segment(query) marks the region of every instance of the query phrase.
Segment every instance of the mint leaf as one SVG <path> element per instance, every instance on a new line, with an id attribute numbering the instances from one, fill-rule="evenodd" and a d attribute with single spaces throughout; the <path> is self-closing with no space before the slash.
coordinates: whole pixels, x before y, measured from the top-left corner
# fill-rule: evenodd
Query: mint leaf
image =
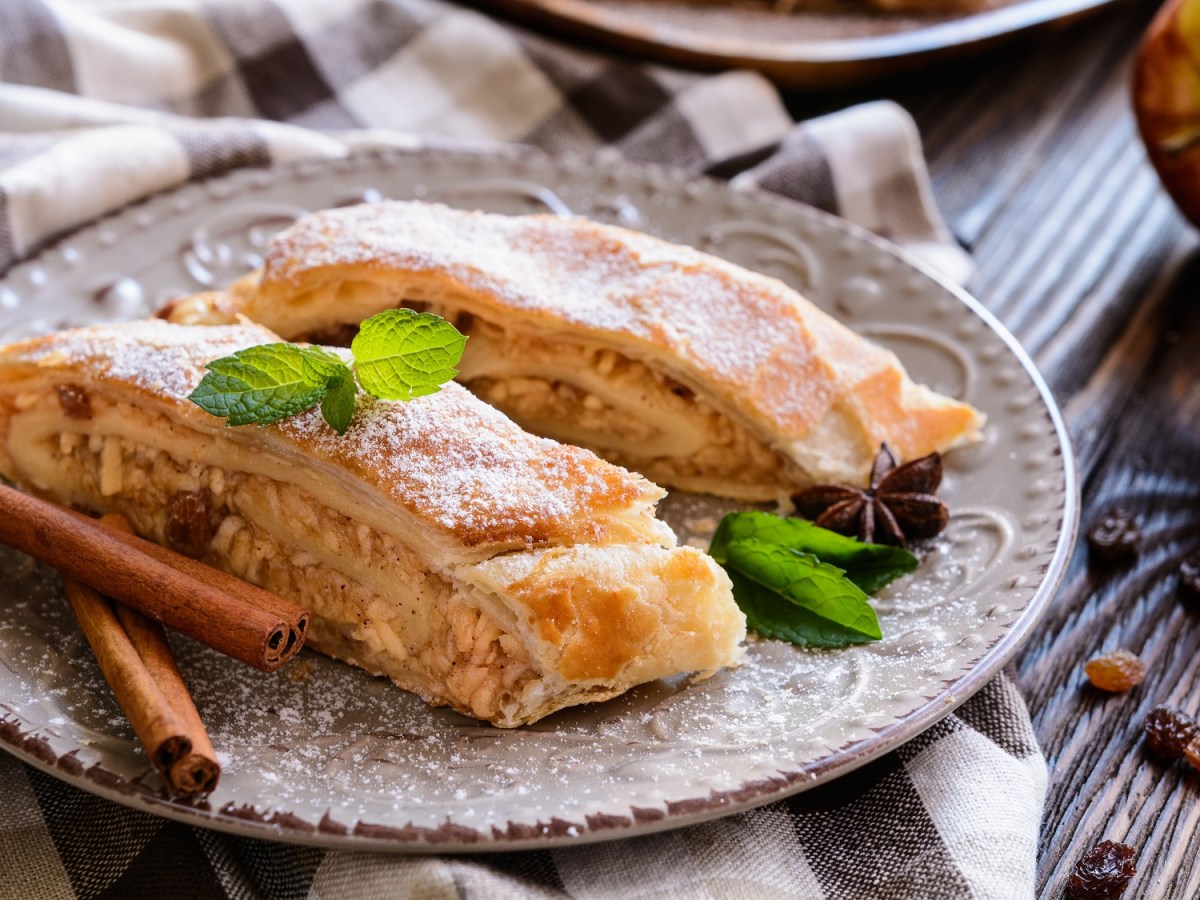
<path id="1" fill-rule="evenodd" d="M 341 358 L 319 347 L 302 347 L 287 343 L 274 343 L 250 347 L 208 363 L 208 371 L 188 398 L 211 414 L 227 418 L 227 425 L 270 424 L 311 408 L 322 401 L 332 386 L 348 382 L 353 386 L 353 377 L 349 368 Z"/>
<path id="2" fill-rule="evenodd" d="M 437 392 L 442 384 L 458 374 L 455 368 L 461 357 L 467 339 L 447 321 L 438 316 L 405 309 L 386 310 L 364 321 L 351 346 L 355 361 L 355 371 L 359 383 L 365 391 L 380 399 L 393 400 L 407 400 Z"/>
<path id="3" fill-rule="evenodd" d="M 785 640 L 799 645 L 823 648 L 843 648 L 851 645 L 869 642 L 872 638 L 828 620 L 805 608 L 792 603 L 787 599 L 758 584 L 731 568 L 728 573 L 732 582 L 734 597 L 747 619 L 748 627 L 763 637 Z"/>
<path id="4" fill-rule="evenodd" d="M 357 389 L 352 373 L 347 369 L 345 374 L 330 381 L 327 390 L 321 402 L 321 413 L 326 422 L 340 435 L 344 435 L 348 428 L 355 410 L 355 400 Z"/>
<path id="5" fill-rule="evenodd" d="M 917 558 L 901 548 L 864 543 L 795 518 L 785 518 L 758 511 L 728 513 L 716 531 L 709 552 L 729 573 L 737 603 L 747 617 L 749 627 L 761 635 L 816 647 L 841 647 L 882 638 L 877 617 L 866 595 L 918 566 Z"/>
<path id="6" fill-rule="evenodd" d="M 313 368 L 317 372 L 328 379 L 338 379 L 350 373 L 350 369 L 346 362 L 339 356 L 320 346 L 314 345 L 307 345 L 298 348 L 305 359 Z"/>
<path id="7" fill-rule="evenodd" d="M 227 425 L 270 424 L 312 407 L 321 399 L 327 388 L 329 363 L 305 353 L 305 349 L 285 342 L 250 347 L 207 364 L 208 372 L 188 397 L 207 412 L 227 419 Z"/>
<path id="8" fill-rule="evenodd" d="M 785 547 L 797 552 L 808 553 L 844 571 L 847 577 L 865 592 L 872 593 L 899 577 L 915 570 L 919 564 L 917 557 L 902 548 L 862 542 L 819 527 L 805 520 L 781 517 L 760 511 L 742 511 L 728 514 L 722 521 L 713 538 L 709 553 L 719 562 L 724 563 L 727 544 L 737 540 L 749 540 Z"/>
<path id="9" fill-rule="evenodd" d="M 867 595 L 845 576 L 844 572 L 836 567 L 822 562 L 811 554 L 797 552 L 785 547 L 752 540 L 734 540 L 725 546 L 727 567 L 772 595 L 840 628 L 855 638 L 852 642 L 881 639 L 882 635 L 876 614 L 867 600 Z M 829 641 L 810 628 L 804 629 L 805 643 L 830 647 Z M 797 615 L 791 622 L 794 627 L 810 617 Z M 752 597 L 762 606 L 757 590 Z M 845 646 L 844 641 L 832 646 Z"/>

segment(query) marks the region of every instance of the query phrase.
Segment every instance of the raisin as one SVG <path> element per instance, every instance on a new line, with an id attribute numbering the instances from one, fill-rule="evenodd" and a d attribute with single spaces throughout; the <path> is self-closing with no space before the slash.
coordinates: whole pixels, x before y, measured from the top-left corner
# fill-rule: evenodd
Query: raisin
<path id="1" fill-rule="evenodd" d="M 1200 550 L 1197 550 L 1183 560 L 1179 567 L 1179 574 L 1181 586 L 1196 596 L 1200 596 Z"/>
<path id="2" fill-rule="evenodd" d="M 691 388 L 675 379 L 668 376 L 661 376 L 662 383 L 670 392 L 684 400 L 692 400 L 695 396 L 694 392 Z"/>
<path id="3" fill-rule="evenodd" d="M 1085 664 L 1085 671 L 1091 684 L 1098 689 L 1110 692 L 1120 692 L 1127 691 L 1141 682 L 1145 676 L 1146 666 L 1137 656 L 1124 649 L 1116 649 L 1093 659 Z"/>
<path id="4" fill-rule="evenodd" d="M 63 413 L 68 419 L 87 420 L 92 418 L 92 409 L 88 392 L 81 386 L 69 384 L 56 385 L 56 391 Z"/>
<path id="5" fill-rule="evenodd" d="M 1188 744 L 1184 751 L 1184 757 L 1189 764 L 1195 769 L 1200 770 L 1200 736 L 1197 736 Z"/>
<path id="6" fill-rule="evenodd" d="M 1069 877 L 1066 892 L 1067 900 L 1116 900 L 1136 873 L 1135 852 L 1130 846 L 1110 841 L 1104 841 L 1085 854 L 1077 863 Z"/>
<path id="7" fill-rule="evenodd" d="M 169 502 L 167 512 L 167 538 L 172 547 L 181 553 L 196 558 L 204 556 L 207 551 L 213 535 L 211 523 L 211 497 L 208 491 L 201 490 L 176 493 Z"/>
<path id="8" fill-rule="evenodd" d="M 1128 559 L 1136 554 L 1141 538 L 1141 530 L 1133 514 L 1123 509 L 1118 508 L 1107 512 L 1090 527 L 1087 537 L 1091 556 L 1102 562 L 1113 563 Z"/>
<path id="9" fill-rule="evenodd" d="M 1145 737 L 1148 748 L 1157 756 L 1165 760 L 1174 760 L 1184 755 L 1185 750 L 1200 734 L 1200 729 L 1191 717 L 1179 710 L 1166 706 L 1159 706 L 1152 709 L 1145 719 Z"/>

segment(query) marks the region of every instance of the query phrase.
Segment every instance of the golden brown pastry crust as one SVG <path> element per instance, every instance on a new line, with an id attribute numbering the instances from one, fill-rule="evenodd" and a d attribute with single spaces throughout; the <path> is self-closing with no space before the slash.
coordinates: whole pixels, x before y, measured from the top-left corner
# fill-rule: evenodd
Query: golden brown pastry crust
<path id="1" fill-rule="evenodd" d="M 261 272 L 239 281 L 228 296 L 209 298 L 208 309 L 224 315 L 243 314 L 288 336 L 324 333 L 405 301 L 424 301 L 553 340 L 581 340 L 613 349 L 675 379 L 800 470 L 801 480 L 865 482 L 877 446 L 886 441 L 903 460 L 975 440 L 984 419 L 976 409 L 912 383 L 894 355 L 853 333 L 783 283 L 689 248 L 624 229 L 575 218 L 542 215 L 516 216 L 463 212 L 435 204 L 387 202 L 319 212 L 304 218 L 275 238 Z M 740 496 L 771 496 L 739 485 L 714 492 Z M 468 343 L 464 372 L 472 359 Z M 671 485 L 660 470 L 655 479 Z"/>
<path id="2" fill-rule="evenodd" d="M 37 493 L 95 511 L 126 513 L 145 537 L 171 543 L 170 508 L 179 495 L 204 495 L 205 521 L 190 523 L 188 552 L 308 606 L 314 614 L 310 645 L 392 679 L 430 700 L 506 727 L 526 723 L 568 705 L 614 696 L 641 682 L 681 672 L 709 673 L 738 659 L 746 628 L 724 572 L 699 550 L 676 547 L 673 533 L 653 516 L 661 489 L 580 449 L 531 436 L 456 384 L 404 404 L 361 398 L 348 434 L 340 438 L 313 411 L 272 426 L 230 428 L 186 400 L 210 360 L 278 337 L 257 325 L 192 328 L 157 321 L 69 331 L 0 348 L 0 473 Z"/>
<path id="3" fill-rule="evenodd" d="M 234 441 L 271 444 L 282 455 L 306 458 L 331 466 L 401 505 L 428 530 L 486 554 L 514 546 L 601 542 L 629 531 L 628 519 L 646 514 L 665 492 L 646 479 L 608 464 L 585 450 L 532 436 L 453 382 L 429 397 L 406 403 L 390 403 L 359 394 L 359 408 L 346 440 L 327 427 L 315 409 L 268 428 L 230 428 L 185 399 L 203 375 L 206 362 L 252 345 L 280 340 L 274 333 L 254 324 L 193 329 L 154 321 L 68 331 L 9 346 L 0 353 L 0 381 L 22 377 L 26 367 L 59 369 L 90 385 L 110 382 L 170 406 L 171 414 L 193 428 Z"/>

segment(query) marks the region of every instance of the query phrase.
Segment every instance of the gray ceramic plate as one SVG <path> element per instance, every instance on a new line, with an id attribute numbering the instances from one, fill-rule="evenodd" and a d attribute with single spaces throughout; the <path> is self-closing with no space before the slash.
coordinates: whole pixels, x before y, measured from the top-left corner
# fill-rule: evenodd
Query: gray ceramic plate
<path id="1" fill-rule="evenodd" d="M 652 683 L 610 702 L 562 712 L 530 728 L 504 732 L 426 705 L 391 684 L 307 651 L 279 675 L 264 676 L 182 639 L 174 644 L 225 769 L 221 785 L 204 805 L 168 800 L 110 695 L 64 604 L 54 575 L 9 551 L 0 570 L 0 746 L 64 780 L 116 801 L 188 822 L 248 835 L 327 845 L 397 850 L 490 850 L 598 840 L 681 826 L 733 812 L 842 776 L 924 730 L 984 684 L 1009 658 L 1039 619 L 1062 576 L 1078 519 L 1077 485 L 1066 436 L 1050 395 L 1025 354 L 977 303 L 878 240 L 803 206 L 651 168 L 550 160 L 539 155 L 388 151 L 380 155 L 248 171 L 174 191 L 90 226 L 14 270 L 0 284 L 0 340 L 79 323 L 143 315 L 172 297 L 228 282 L 256 263 L 271 233 L 308 209 L 386 197 L 430 199 L 506 212 L 573 212 L 665 235 L 781 277 L 861 331 L 897 351 L 918 379 L 977 404 L 991 417 L 983 443 L 950 456 L 944 494 L 955 514 L 946 533 L 929 550 L 919 571 L 878 596 L 885 640 L 842 652 L 814 652 L 767 640 L 752 645 L 746 665 L 693 686 L 680 679 Z M 686 540 L 701 540 L 722 509 L 710 499 L 673 495 L 662 509 Z"/>
<path id="2" fill-rule="evenodd" d="M 770 0 L 518 0 L 474 0 L 480 4 L 535 23 L 666 62 L 716 69 L 743 68 L 757 69 L 783 85 L 804 88 L 825 88 L 874 81 L 957 57 L 972 56 L 1032 29 L 1065 23 L 1097 11 L 1116 0 L 981 0 L 973 12 L 894 13 L 868 9 L 860 0 L 830 0 L 814 4 L 801 1 L 792 13 L 778 12 Z"/>

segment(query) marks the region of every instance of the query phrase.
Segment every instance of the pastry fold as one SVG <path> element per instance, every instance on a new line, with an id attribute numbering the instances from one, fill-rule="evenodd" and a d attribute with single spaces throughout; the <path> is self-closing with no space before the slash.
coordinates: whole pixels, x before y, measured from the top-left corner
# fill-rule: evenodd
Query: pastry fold
<path id="1" fill-rule="evenodd" d="M 438 312 L 469 336 L 458 379 L 481 398 L 503 411 L 529 431 L 586 447 L 663 485 L 747 500 L 778 499 L 816 481 L 864 484 L 880 444 L 886 442 L 902 461 L 975 440 L 984 419 L 974 408 L 913 383 L 894 354 L 853 333 L 781 282 L 700 252 L 632 231 L 572 217 L 496 215 L 416 202 L 385 202 L 319 212 L 299 220 L 271 243 L 262 270 L 238 282 L 228 294 L 204 295 L 179 303 L 169 313 L 175 322 L 228 322 L 243 314 L 288 338 L 346 344 L 363 318 L 398 305 Z"/>
<path id="2" fill-rule="evenodd" d="M 312 410 L 275 425 L 229 428 L 185 399 L 202 377 L 205 362 L 279 337 L 256 325 L 195 328 L 154 321 L 68 331 L 0 348 L 0 474 L 34 493 L 95 513 L 124 513 L 142 535 L 187 553 L 308 607 L 314 615 L 307 642 L 316 649 L 387 677 L 429 701 L 505 727 L 531 722 L 565 706 L 610 698 L 637 684 L 677 673 L 710 673 L 739 659 L 746 626 L 723 571 L 704 553 L 682 546 L 653 512 L 662 489 L 583 450 L 533 436 L 456 384 L 404 404 L 360 396 L 350 430 L 341 438 Z"/>

